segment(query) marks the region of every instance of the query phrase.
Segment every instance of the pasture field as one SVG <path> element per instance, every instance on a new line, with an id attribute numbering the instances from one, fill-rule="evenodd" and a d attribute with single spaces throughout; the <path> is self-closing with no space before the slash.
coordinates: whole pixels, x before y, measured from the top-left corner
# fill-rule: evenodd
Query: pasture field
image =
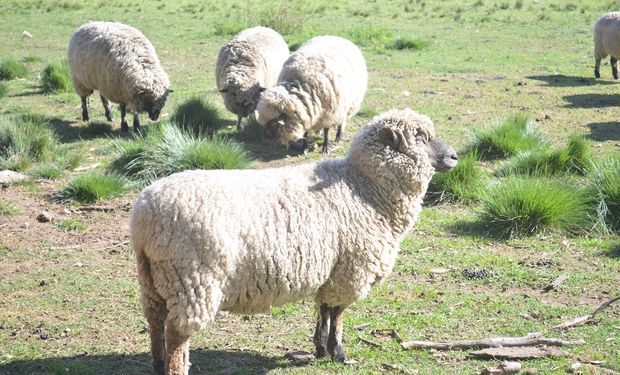
<path id="1" fill-rule="evenodd" d="M 361 113 L 348 124 L 344 144 L 328 157 L 344 156 L 351 136 L 375 114 L 391 108 L 410 107 L 433 118 L 437 134 L 460 152 L 465 150 L 474 129 L 494 124 L 517 112 L 525 114 L 554 147 L 567 144 L 573 132 L 583 136 L 595 160 L 620 151 L 620 84 L 612 79 L 608 59 L 601 67 L 602 79 L 594 79 L 592 27 L 601 14 L 620 9 L 620 0 L 523 0 L 267 1 L 1 0 L 0 5 L 0 60 L 12 58 L 26 65 L 26 76 L 0 81 L 0 117 L 28 113 L 43 117 L 58 141 L 54 165 L 41 161 L 15 166 L 30 179 L 0 190 L 0 374 L 148 374 L 151 370 L 148 329 L 140 307 L 134 255 L 128 244 L 128 217 L 141 186 L 129 183 L 93 204 L 64 200 L 65 187 L 77 176 L 94 171 L 105 171 L 114 162 L 115 142 L 134 142 L 132 135 L 120 133 L 120 113 L 115 107 L 113 124 L 106 123 L 97 95 L 91 97 L 91 122 L 82 122 L 79 97 L 73 92 L 43 93 L 44 68 L 50 63 L 62 66 L 69 37 L 78 26 L 90 20 L 119 21 L 140 29 L 154 44 L 173 88 L 160 121 L 169 120 L 177 107 L 190 98 L 200 97 L 217 107 L 223 127 L 217 132 L 240 142 L 252 160 L 250 168 L 262 168 L 324 158 L 317 151 L 305 156 L 287 155 L 283 147 L 270 149 L 259 140 L 235 135 L 236 116 L 226 111 L 214 83 L 215 60 L 220 46 L 243 28 L 260 24 L 278 29 L 293 48 L 314 35 L 331 34 L 349 38 L 361 47 L 369 67 L 369 87 Z M 576 361 L 583 364 L 577 371 L 584 374 L 620 374 L 620 304 L 611 305 L 590 323 L 557 333 L 551 327 L 589 313 L 620 292 L 620 240 L 613 232 L 591 231 L 576 236 L 548 230 L 533 236 L 504 239 L 490 236 L 479 221 L 482 206 L 475 202 L 428 205 L 411 234 L 404 240 L 393 275 L 345 312 L 344 351 L 358 363 L 345 365 L 324 359 L 303 363 L 291 363 L 283 355 L 292 350 L 313 351 L 314 307 L 313 300 L 273 308 L 269 314 L 249 316 L 223 315 L 191 339 L 191 374 L 474 374 L 501 361 L 472 359 L 466 351 L 405 350 L 387 331 L 394 330 L 405 340 L 438 341 L 524 335 L 533 331 L 564 339 L 585 339 L 584 345 L 566 347 L 567 356 L 523 361 L 523 367 L 536 374 L 565 374 Z M 558 288 L 545 292 L 544 288 L 561 275 L 569 276 Z M 481 162 L 485 170 L 496 170 L 501 161 Z M 45 211 L 54 220 L 40 223 L 36 216 Z M 144 129 L 156 126 L 141 115 Z M 583 177 L 574 177 L 577 185 L 584 185 Z"/>

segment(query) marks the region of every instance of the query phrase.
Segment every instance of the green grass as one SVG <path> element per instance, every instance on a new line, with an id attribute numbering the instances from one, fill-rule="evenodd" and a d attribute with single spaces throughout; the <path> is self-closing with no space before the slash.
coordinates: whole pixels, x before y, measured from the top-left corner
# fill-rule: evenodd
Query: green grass
<path id="1" fill-rule="evenodd" d="M 8 57 L 0 60 L 0 80 L 10 80 L 18 78 L 23 78 L 27 76 L 28 70 L 26 66 L 21 62 L 12 57 Z"/>
<path id="2" fill-rule="evenodd" d="M 122 141 L 115 141 L 116 157 L 112 165 L 112 169 L 133 179 L 147 183 L 176 172 L 191 169 L 240 169 L 247 168 L 250 164 L 249 156 L 241 146 L 233 141 L 217 138 L 210 140 L 196 137 L 186 132 L 173 123 L 166 122 L 155 128 L 150 129 L 146 136 L 141 137 L 132 142 Z"/>
<path id="3" fill-rule="evenodd" d="M 364 47 L 377 49 L 381 49 L 393 45 L 394 39 L 394 32 L 391 30 L 383 27 L 371 25 L 360 25 L 349 30 L 345 36 L 358 46 L 364 48 Z"/>
<path id="4" fill-rule="evenodd" d="M 49 123 L 43 116 L 34 114 L 24 113 L 16 114 L 0 115 L 0 168 L 12 169 L 19 171 L 28 168 L 33 162 L 41 160 L 46 160 L 53 152 L 57 144 L 57 138 Z"/>
<path id="5" fill-rule="evenodd" d="M 398 36 L 395 40 L 391 48 L 398 50 L 421 50 L 427 48 L 429 44 L 429 42 L 421 38 L 412 36 Z"/>
<path id="6" fill-rule="evenodd" d="M 63 174 L 63 170 L 56 165 L 52 163 L 40 163 L 29 170 L 29 174 L 35 178 L 48 179 L 56 179 Z"/>
<path id="7" fill-rule="evenodd" d="M 532 124 L 528 115 L 521 113 L 517 113 L 507 118 L 502 122 L 494 126 L 477 129 L 473 131 L 473 138 L 468 148 L 473 151 L 474 149 L 484 159 L 492 159 L 513 156 L 520 152 L 539 149 L 548 146 L 547 140 Z"/>
<path id="8" fill-rule="evenodd" d="M 599 203 L 599 212 L 613 231 L 620 232 L 620 154 L 617 153 L 597 162 L 593 163 L 589 177 L 591 182 L 590 191 L 598 197 Z"/>
<path id="9" fill-rule="evenodd" d="M 96 202 L 100 200 L 109 199 L 119 196 L 127 189 L 127 182 L 124 177 L 114 174 L 105 174 L 97 170 L 94 170 L 78 174 L 71 179 L 59 194 L 60 198 L 64 201 L 70 202 L 72 201 L 84 204 Z"/>
<path id="10" fill-rule="evenodd" d="M 5 97 L 9 90 L 7 85 L 4 83 L 0 83 L 0 98 L 1 100 L 4 96 Z"/>
<path id="11" fill-rule="evenodd" d="M 499 181 L 495 184 L 490 184 L 486 192 L 482 196 L 482 221 L 492 233 L 501 237 L 509 237 L 531 235 L 552 231 L 556 231 L 569 234 L 586 234 L 591 232 L 596 221 L 595 212 L 592 206 L 593 198 L 584 191 L 578 189 L 560 180 L 537 178 L 524 178 L 510 177 Z"/>
<path id="12" fill-rule="evenodd" d="M 480 194 L 484 188 L 489 177 L 487 172 L 480 166 L 480 159 L 476 152 L 473 152 L 460 157 L 457 166 L 445 173 L 435 173 L 429 185 L 426 195 L 425 200 L 432 203 L 447 202 L 458 202 L 469 203 L 477 200 Z"/>
<path id="13" fill-rule="evenodd" d="M 16 206 L 9 202 L 3 201 L 5 200 L 0 200 L 0 216 L 12 216 L 17 215 L 20 211 Z"/>
<path id="14" fill-rule="evenodd" d="M 204 97 L 195 96 L 186 100 L 178 105 L 171 117 L 171 121 L 179 125 L 193 134 L 198 137 L 208 136 L 206 134 L 212 134 L 223 125 L 218 108 L 212 104 Z"/>
<path id="15" fill-rule="evenodd" d="M 68 65 L 67 61 L 60 62 L 49 62 L 42 72 L 41 81 L 42 89 L 44 93 L 63 93 L 72 92 L 73 88 Z"/>
<path id="16" fill-rule="evenodd" d="M 89 227 L 78 220 L 73 218 L 67 218 L 69 219 L 64 219 L 59 221 L 55 223 L 56 227 L 66 232 L 73 231 L 86 231 Z"/>

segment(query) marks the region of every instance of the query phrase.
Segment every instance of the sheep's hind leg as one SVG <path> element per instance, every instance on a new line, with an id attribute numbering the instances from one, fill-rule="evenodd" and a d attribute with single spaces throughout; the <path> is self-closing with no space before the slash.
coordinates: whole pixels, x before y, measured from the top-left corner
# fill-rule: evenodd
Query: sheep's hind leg
<path id="1" fill-rule="evenodd" d="M 340 306 L 329 307 L 330 315 L 330 328 L 327 346 L 328 352 L 333 360 L 343 362 L 346 360 L 346 356 L 342 347 L 343 325 L 343 312 L 346 307 Z"/>
<path id="2" fill-rule="evenodd" d="M 121 103 L 119 107 L 120 107 L 121 117 L 121 131 L 126 132 L 130 131 L 129 130 L 129 127 L 126 118 L 126 105 L 122 103 Z"/>
<path id="3" fill-rule="evenodd" d="M 88 106 L 88 96 L 83 96 L 81 97 L 82 115 L 82 120 L 85 121 L 89 121 Z"/>
<path id="4" fill-rule="evenodd" d="M 326 155 L 329 154 L 329 142 L 328 138 L 329 132 L 329 128 L 324 128 L 323 131 L 323 141 L 322 154 Z"/>
<path id="5" fill-rule="evenodd" d="M 110 103 L 108 99 L 101 95 L 100 96 L 100 97 L 102 104 L 104 108 L 105 114 L 107 121 L 112 122 L 113 121 L 111 111 Z"/>
<path id="6" fill-rule="evenodd" d="M 189 357 L 189 336 L 185 336 L 180 334 L 177 329 L 171 321 L 167 321 L 165 331 L 165 344 L 167 352 L 165 365 L 166 375 L 188 375 L 190 366 Z"/>
<path id="7" fill-rule="evenodd" d="M 164 331 L 165 321 L 167 314 L 167 310 L 164 302 L 161 300 L 148 299 L 148 302 L 145 302 L 145 314 L 149 325 L 151 346 L 151 351 L 153 359 L 153 370 L 155 375 L 165 375 L 165 365 L 166 355 Z"/>
<path id="8" fill-rule="evenodd" d="M 133 124 L 134 130 L 139 131 L 140 129 L 139 116 L 137 112 L 134 112 L 133 115 Z"/>
<path id="9" fill-rule="evenodd" d="M 610 58 L 610 63 L 612 70 L 613 78 L 617 80 L 618 78 L 618 59 L 612 56 Z"/>
<path id="10" fill-rule="evenodd" d="M 344 126 L 343 124 L 342 124 L 338 126 L 335 140 L 338 144 L 339 143 L 342 141 L 342 130 Z"/>
<path id="11" fill-rule="evenodd" d="M 319 358 L 326 356 L 328 352 L 327 347 L 328 340 L 329 334 L 330 312 L 330 308 L 323 302 L 318 308 L 318 317 L 315 331 L 313 341 L 315 345 L 316 349 L 316 357 Z"/>
<path id="12" fill-rule="evenodd" d="M 238 115 L 238 119 L 236 127 L 237 132 L 239 133 L 244 130 L 244 127 L 242 125 L 242 118 L 244 118 L 240 115 Z"/>
<path id="13" fill-rule="evenodd" d="M 595 60 L 595 67 L 594 71 L 595 75 L 595 78 L 601 78 L 600 71 L 601 58 L 598 58 L 598 56 Z"/>

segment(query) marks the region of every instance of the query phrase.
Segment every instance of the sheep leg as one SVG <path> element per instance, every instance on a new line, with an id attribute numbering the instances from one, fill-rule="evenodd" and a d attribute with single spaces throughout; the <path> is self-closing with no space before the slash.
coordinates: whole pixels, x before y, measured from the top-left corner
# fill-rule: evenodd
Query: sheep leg
<path id="1" fill-rule="evenodd" d="M 598 58 L 598 56 L 595 60 L 595 71 L 594 69 L 595 77 L 597 78 L 601 78 L 600 71 L 601 58 Z"/>
<path id="2" fill-rule="evenodd" d="M 617 66 L 618 59 L 612 56 L 610 58 L 610 62 L 614 79 L 618 80 L 618 64 Z"/>
<path id="3" fill-rule="evenodd" d="M 151 351 L 153 359 L 153 370 L 155 375 L 165 375 L 165 363 L 166 355 L 164 331 L 165 321 L 167 310 L 164 302 L 150 299 L 145 304 L 145 314 L 149 325 L 151 346 Z"/>
<path id="4" fill-rule="evenodd" d="M 83 96 L 81 97 L 82 113 L 82 120 L 85 121 L 89 121 L 88 106 L 88 96 Z"/>
<path id="5" fill-rule="evenodd" d="M 330 310 L 328 306 L 323 302 L 319 307 L 319 316 L 317 322 L 313 340 L 316 348 L 316 357 L 319 358 L 326 356 L 328 352 L 327 350 L 328 336 L 329 336 Z"/>
<path id="6" fill-rule="evenodd" d="M 100 96 L 100 97 L 102 104 L 104 108 L 105 114 L 107 121 L 112 122 L 112 117 L 110 103 L 108 99 L 101 95 Z"/>
<path id="7" fill-rule="evenodd" d="M 188 375 L 190 363 L 189 360 L 189 336 L 181 335 L 171 321 L 167 321 L 165 329 L 165 344 L 167 352 L 165 367 L 167 375 Z"/>
<path id="8" fill-rule="evenodd" d="M 329 154 L 329 142 L 328 140 L 329 128 L 324 128 L 323 131 L 323 141 L 324 139 L 322 150 L 322 154 L 326 155 Z"/>
<path id="9" fill-rule="evenodd" d="M 140 129 L 139 117 L 137 112 L 134 112 L 133 115 L 133 124 L 134 130 L 139 131 Z"/>
<path id="10" fill-rule="evenodd" d="M 242 122 L 242 116 L 240 115 L 238 115 L 238 119 L 236 128 L 237 130 L 237 132 L 241 132 L 243 129 L 242 124 L 241 126 Z"/>
<path id="11" fill-rule="evenodd" d="M 120 104 L 121 120 L 121 129 L 123 132 L 127 132 L 129 131 L 129 127 L 126 118 L 126 105 L 122 103 Z"/>
<path id="12" fill-rule="evenodd" d="M 341 344 L 342 340 L 343 332 L 343 312 L 345 308 L 341 306 L 335 306 L 330 308 L 330 328 L 328 341 L 327 346 L 328 352 L 333 360 L 344 362 L 346 358 L 344 351 Z"/>
<path id="13" fill-rule="evenodd" d="M 339 143 L 342 141 L 342 134 L 343 124 L 342 124 L 338 126 L 335 140 L 338 144 Z"/>

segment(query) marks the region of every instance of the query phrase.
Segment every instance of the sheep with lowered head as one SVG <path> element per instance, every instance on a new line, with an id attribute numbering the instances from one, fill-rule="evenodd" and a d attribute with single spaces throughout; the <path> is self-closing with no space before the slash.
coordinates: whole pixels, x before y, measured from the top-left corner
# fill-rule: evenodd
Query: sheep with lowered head
<path id="1" fill-rule="evenodd" d="M 163 68 L 152 44 L 139 30 L 125 24 L 113 22 L 89 22 L 76 30 L 70 40 L 68 47 L 68 57 L 73 85 L 82 102 L 82 120 L 89 121 L 87 97 L 98 89 L 108 122 L 112 120 L 110 101 L 120 104 L 122 131 L 128 131 L 129 127 L 125 117 L 127 107 L 135 113 L 133 123 L 135 130 L 139 129 L 138 113 L 147 112 L 151 120 L 157 120 L 169 94 L 169 79 Z"/>
<path id="2" fill-rule="evenodd" d="M 618 79 L 618 68 L 617 63 L 620 56 L 620 12 L 611 12 L 603 15 L 596 23 L 594 29 L 594 37 L 595 73 L 595 77 L 600 79 L 600 64 L 602 59 L 610 55 L 610 63 L 614 79 Z"/>
<path id="3" fill-rule="evenodd" d="M 345 354 L 341 345 L 344 310 L 355 301 L 366 296 L 372 286 L 385 278 L 394 266 L 400 243 L 418 219 L 428 183 L 436 171 L 446 171 L 457 164 L 457 156 L 454 150 L 435 137 L 432 120 L 409 109 L 389 111 L 376 117 L 356 135 L 345 158 L 264 170 L 225 170 L 181 172 L 157 181 L 142 191 L 134 205 L 130 224 L 131 242 L 137 258 L 142 303 L 149 326 L 155 374 L 187 374 L 189 370 L 189 339 L 191 334 L 213 320 L 219 310 L 245 314 L 267 312 L 271 307 L 311 297 L 316 299 L 319 315 L 314 336 L 317 357 L 329 355 L 335 360 L 345 361 Z"/>
<path id="4" fill-rule="evenodd" d="M 307 131 L 323 129 L 324 142 L 322 150 L 323 154 L 329 153 L 328 134 L 331 127 L 337 127 L 336 142 L 340 141 L 346 125 L 346 121 L 359 111 L 367 88 L 368 75 L 365 60 L 359 48 L 348 40 L 335 36 L 318 36 L 306 42 L 288 58 L 283 67 L 276 86 L 262 93 L 257 109 L 257 121 L 266 128 L 271 137 L 285 142 L 305 139 Z M 304 152 L 308 151 L 308 141 L 304 141 Z"/>
<path id="5" fill-rule="evenodd" d="M 275 31 L 266 27 L 258 26 L 242 31 L 220 49 L 216 64 L 216 84 L 222 96 L 227 109 L 238 116 L 237 131 L 241 130 L 241 120 L 255 110 L 261 92 L 276 85 L 284 61 L 289 57 L 289 49 L 282 36 Z"/>

